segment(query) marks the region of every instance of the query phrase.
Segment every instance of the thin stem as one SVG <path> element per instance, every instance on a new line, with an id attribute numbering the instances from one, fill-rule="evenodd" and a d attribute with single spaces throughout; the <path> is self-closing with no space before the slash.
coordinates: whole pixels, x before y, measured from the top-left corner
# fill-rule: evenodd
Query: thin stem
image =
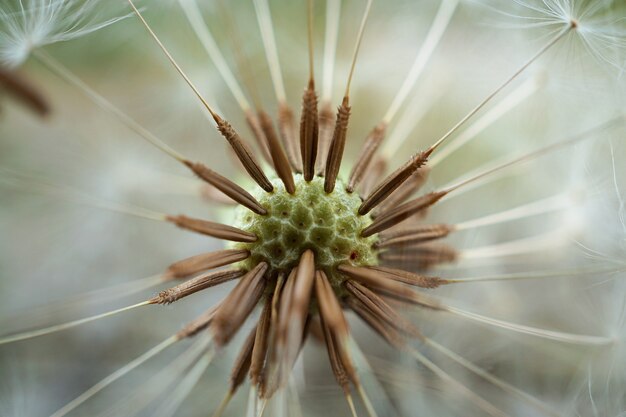
<path id="1" fill-rule="evenodd" d="M 249 110 L 250 106 L 241 88 L 229 67 L 214 38 L 209 30 L 196 1 L 197 0 L 179 0 L 179 3 L 184 12 L 196 35 L 218 70 L 242 110 L 245 112 Z"/>
<path id="2" fill-rule="evenodd" d="M 40 49 L 34 51 L 34 57 L 47 68 L 61 78 L 78 89 L 97 105 L 110 114 L 114 116 L 118 119 L 125 125 L 139 135 L 153 146 L 180 162 L 184 161 L 185 157 L 170 147 L 157 137 L 130 117 L 125 113 L 86 84 L 66 67 L 51 56 Z"/>
<path id="3" fill-rule="evenodd" d="M 350 393 L 349 392 L 345 392 L 344 395 L 349 406 L 351 413 L 352 416 L 354 417 L 358 417 L 352 397 Z"/>
<path id="4" fill-rule="evenodd" d="M 406 108 L 390 133 L 382 145 L 380 151 L 380 156 L 383 160 L 388 161 L 392 160 L 393 156 L 398 153 L 406 141 L 412 136 L 411 134 L 414 128 L 419 125 L 427 113 L 445 92 L 445 87 L 441 81 L 435 85 L 429 85 L 426 92 L 421 91 L 415 95 L 409 104 L 405 106 Z"/>
<path id="5" fill-rule="evenodd" d="M 142 381 L 134 391 L 123 398 L 116 398 L 111 407 L 98 415 L 98 417 L 116 417 L 121 415 L 130 416 L 135 416 L 143 409 L 153 402 L 158 396 L 164 396 L 162 393 L 191 366 L 197 361 L 200 356 L 205 353 L 211 342 L 211 339 L 206 332 L 198 338 L 181 354 L 161 369 L 157 373 L 147 380 Z"/>
<path id="6" fill-rule="evenodd" d="M 494 417 L 510 417 L 494 406 L 492 404 L 475 393 L 455 379 L 438 366 L 435 364 L 414 348 L 407 346 L 406 350 L 421 363 L 432 372 L 444 381 L 448 382 L 453 387 L 462 394 L 464 395 L 477 406 L 485 412 Z"/>
<path id="7" fill-rule="evenodd" d="M 561 194 L 536 201 L 507 210 L 499 212 L 475 219 L 470 220 L 454 225 L 454 230 L 457 231 L 472 229 L 502 223 L 522 219 L 537 215 L 563 210 L 570 207 L 575 203 L 569 195 L 565 194 Z"/>
<path id="8" fill-rule="evenodd" d="M 267 398 L 263 398 L 261 401 L 261 403 L 259 406 L 257 417 L 263 417 L 268 401 L 268 399 Z"/>
<path id="9" fill-rule="evenodd" d="M 345 92 L 344 97 L 349 97 L 350 89 L 351 84 L 354 73 L 356 63 L 358 55 L 362 41 L 365 28 L 370 12 L 373 0 L 368 0 L 362 20 L 360 26 L 357 37 L 357 41 L 355 45 L 349 74 Z"/>
<path id="10" fill-rule="evenodd" d="M 174 59 L 167 49 L 156 35 L 135 5 L 133 0 L 127 0 L 132 9 L 150 35 L 176 70 L 181 76 L 214 119 L 215 121 L 219 120 L 219 116 L 217 115 L 193 83 Z"/>
<path id="11" fill-rule="evenodd" d="M 542 401 L 497 377 L 491 373 L 473 364 L 473 363 L 433 340 L 429 338 L 426 338 L 426 343 L 442 353 L 446 356 L 466 369 L 491 383 L 506 392 L 514 395 L 526 401 L 547 414 L 554 416 L 559 416 L 561 415 L 550 409 Z"/>
<path id="12" fill-rule="evenodd" d="M 336 119 L 335 127 L 326 160 L 324 189 L 328 194 L 334 190 L 335 184 L 343 158 L 350 113 L 349 99 L 350 87 L 357 59 L 365 28 L 372 4 L 372 0 L 368 0 L 358 33 L 353 55 L 351 66 L 346 86 L 345 94 L 341 104 L 338 109 Z"/>
<path id="13" fill-rule="evenodd" d="M 196 385 L 212 361 L 215 355 L 215 350 L 211 350 L 202 356 L 200 360 L 191 368 L 180 382 L 176 386 L 167 398 L 163 404 L 154 415 L 156 417 L 172 417 L 188 396 Z"/>
<path id="14" fill-rule="evenodd" d="M 44 328 L 6 336 L 0 338 L 0 345 L 11 343 L 37 337 L 50 334 L 68 329 L 87 323 L 111 316 L 150 304 L 150 301 L 144 301 L 139 303 L 129 306 L 107 312 L 84 318 L 56 325 Z"/>
<path id="15" fill-rule="evenodd" d="M 611 344 L 615 342 L 614 338 L 598 336 L 582 335 L 538 328 L 514 323 L 485 316 L 467 311 L 452 306 L 448 306 L 444 309 L 449 312 L 469 320 L 495 327 L 523 334 L 530 335 L 541 338 L 551 340 L 577 345 L 590 346 L 603 346 Z"/>
<path id="16" fill-rule="evenodd" d="M 76 408 L 107 387 L 153 357 L 175 343 L 180 340 L 177 336 L 172 336 L 152 348 L 127 364 L 120 368 L 97 383 L 54 413 L 49 417 L 63 417 Z"/>
<path id="17" fill-rule="evenodd" d="M 376 378 L 375 373 L 370 364 L 367 358 L 357 343 L 352 336 L 350 336 L 349 345 L 351 351 L 351 355 L 355 363 L 356 368 L 360 370 L 360 376 L 368 375 L 372 376 L 371 381 L 375 385 L 376 391 L 381 394 L 376 396 L 375 401 L 377 408 L 385 410 L 387 416 L 395 415 L 396 414 L 393 406 L 384 388 L 380 384 L 379 380 Z M 377 417 L 377 414 L 373 405 L 368 399 L 362 398 L 365 406 L 369 413 L 370 417 Z M 360 384 L 357 389 L 362 386 Z"/>
<path id="18" fill-rule="evenodd" d="M 314 4 L 314 0 L 308 0 L 307 5 L 307 37 L 308 43 L 309 65 L 309 79 L 314 81 L 314 55 L 313 36 Z"/>
<path id="19" fill-rule="evenodd" d="M 221 416 L 230 402 L 232 398 L 234 393 L 229 390 L 225 395 L 215 411 L 212 415 L 212 417 L 221 417 Z"/>
<path id="20" fill-rule="evenodd" d="M 372 417 L 378 417 L 378 416 L 374 408 L 372 403 L 367 394 L 364 388 L 360 383 L 356 388 L 364 404 L 369 416 Z"/>
<path id="21" fill-rule="evenodd" d="M 429 166 L 433 168 L 453 153 L 479 135 L 479 134 L 508 113 L 536 92 L 537 92 L 543 83 L 541 75 L 530 78 L 503 98 L 500 102 L 478 119 L 445 147 L 438 152 L 430 159 Z"/>
<path id="22" fill-rule="evenodd" d="M 501 91 L 520 75 L 525 70 L 535 61 L 559 41 L 577 27 L 573 24 L 570 24 L 544 46 L 533 56 L 519 68 L 515 72 L 473 109 L 456 124 L 429 148 L 433 150 L 437 148 L 449 137 L 455 132 L 488 103 Z"/>
<path id="23" fill-rule="evenodd" d="M 16 173 L 11 170 L 0 167 L 0 172 L 5 174 L 0 180 L 9 183 L 14 183 L 21 186 L 20 191 L 30 191 L 48 194 L 54 197 L 63 197 L 78 204 L 83 204 L 88 206 L 110 211 L 142 218 L 157 221 L 166 221 L 166 215 L 155 211 L 132 205 L 112 202 L 89 195 L 70 187 L 51 184 L 39 179 L 30 177 Z"/>
<path id="24" fill-rule="evenodd" d="M 3 317 L 0 321 L 0 327 L 8 330 L 17 323 L 22 327 L 31 327 L 30 323 L 37 323 L 46 322 L 65 312 L 75 310 L 84 305 L 94 306 L 100 304 L 113 300 L 121 299 L 157 285 L 166 281 L 162 274 L 158 274 L 147 277 L 126 282 L 119 283 L 108 287 L 102 288 L 71 296 L 62 300 L 48 304 L 29 308 L 25 311 L 18 311 L 13 317 Z"/>
<path id="25" fill-rule="evenodd" d="M 442 37 L 458 4 L 458 0 L 445 0 L 442 1 L 424 42 L 406 78 L 388 110 L 383 118 L 384 124 L 389 124 L 402 106 L 424 69 L 431 56 Z"/>
<path id="26" fill-rule="evenodd" d="M 281 68 L 275 38 L 269 5 L 267 0 L 254 0 L 253 2 L 260 28 L 266 56 L 269 66 L 270 74 L 277 99 L 279 103 L 286 103 L 286 94 L 282 76 Z"/>
<path id="27" fill-rule="evenodd" d="M 560 229 L 556 229 L 539 235 L 513 240 L 498 244 L 463 250 L 459 254 L 459 260 L 490 259 L 501 257 L 521 255 L 540 251 L 542 252 L 556 249 L 568 242 L 567 238 L 572 234 L 568 230 Z"/>
<path id="28" fill-rule="evenodd" d="M 510 160 L 508 162 L 484 169 L 466 178 L 450 185 L 443 187 L 443 192 L 448 193 L 489 176 L 494 173 L 521 163 L 529 161 L 555 151 L 578 143 L 593 138 L 591 135 L 620 124 L 626 121 L 626 114 L 621 114 L 589 129 L 570 138 L 552 144 Z"/>
<path id="29" fill-rule="evenodd" d="M 341 0 L 326 0 L 326 23 L 325 40 L 324 53 L 323 76 L 322 102 L 329 102 L 332 98 L 333 79 L 334 71 L 336 50 L 338 37 L 338 33 L 340 22 L 341 4 Z"/>
<path id="30" fill-rule="evenodd" d="M 464 278 L 447 278 L 445 283 L 464 283 L 517 280 L 554 278 L 563 277 L 586 276 L 605 273 L 616 273 L 624 270 L 624 267 L 606 267 L 604 268 L 582 268 L 559 270 L 536 271 L 505 274 Z"/>

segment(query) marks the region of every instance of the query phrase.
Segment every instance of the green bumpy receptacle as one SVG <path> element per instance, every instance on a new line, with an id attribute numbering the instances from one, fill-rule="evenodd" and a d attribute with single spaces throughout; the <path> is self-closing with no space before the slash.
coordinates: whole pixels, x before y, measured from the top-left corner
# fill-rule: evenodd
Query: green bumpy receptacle
<path id="1" fill-rule="evenodd" d="M 243 207 L 239 207 L 234 225 L 241 229 L 256 234 L 258 241 L 251 243 L 236 243 L 234 247 L 250 250 L 251 256 L 241 263 L 246 270 L 251 269 L 260 262 L 267 262 L 270 267 L 270 276 L 275 276 L 280 272 L 288 272 L 298 265 L 301 254 L 308 249 L 312 249 L 315 255 L 316 268 L 324 270 L 335 287 L 342 279 L 335 266 L 345 261 L 358 266 L 377 265 L 376 251 L 372 246 L 377 240 L 376 236 L 365 238 L 360 236 L 361 231 L 372 222 L 370 215 L 360 216 L 357 211 L 362 201 L 358 195 L 347 193 L 343 184 L 338 181 L 334 191 L 328 195 L 324 190 L 324 179 L 317 177 L 307 183 L 300 174 L 295 174 L 296 192 L 292 195 L 286 192 L 280 179 L 272 181 L 275 188 L 272 193 L 261 192 L 255 196 L 262 206 L 269 212 L 265 215 L 258 215 Z"/>

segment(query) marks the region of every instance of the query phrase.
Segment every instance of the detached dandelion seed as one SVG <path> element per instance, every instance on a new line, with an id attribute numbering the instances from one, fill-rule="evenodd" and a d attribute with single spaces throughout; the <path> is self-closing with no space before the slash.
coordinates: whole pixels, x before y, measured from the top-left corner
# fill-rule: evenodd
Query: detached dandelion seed
<path id="1" fill-rule="evenodd" d="M 484 312 L 479 306 L 463 306 L 454 300 L 454 288 L 479 288 L 524 282 L 549 282 L 565 277 L 581 279 L 588 274 L 623 273 L 623 265 L 606 264 L 555 269 L 532 268 L 471 276 L 447 276 L 456 263 L 526 256 L 538 252 L 555 251 L 575 236 L 568 222 L 545 224 L 522 236 L 498 235 L 498 240 L 462 246 L 446 239 L 565 213 L 577 205 L 565 191 L 495 210 L 492 201 L 484 201 L 482 214 L 462 221 L 439 208 L 443 202 L 485 185 L 512 168 L 539 161 L 582 144 L 594 143 L 626 126 L 626 112 L 616 110 L 594 126 L 491 163 L 462 174 L 445 185 L 420 192 L 439 167 L 488 128 L 538 94 L 543 76 L 529 77 L 528 69 L 563 45 L 573 33 L 579 35 L 587 47 L 597 41 L 616 52 L 626 41 L 619 30 L 591 33 L 586 21 L 597 9 L 579 10 L 566 0 L 543 1 L 539 6 L 521 0 L 514 2 L 538 17 L 537 26 L 559 26 L 486 91 L 420 148 L 407 138 L 409 121 L 387 138 L 385 133 L 403 111 L 415 113 L 404 105 L 432 64 L 432 57 L 446 49 L 445 38 L 458 10 L 467 6 L 456 0 L 442 0 L 434 14 L 424 40 L 411 56 L 414 60 L 383 115 L 364 140 L 353 137 L 354 116 L 365 106 L 353 92 L 363 67 L 361 61 L 378 5 L 373 0 L 361 1 L 345 79 L 335 73 L 340 29 L 339 13 L 351 17 L 355 9 L 338 0 L 327 0 L 322 92 L 319 104 L 316 79 L 317 3 L 311 0 L 300 6 L 299 21 L 306 38 L 306 71 L 299 123 L 289 101 L 269 1 L 255 0 L 249 8 L 258 22 L 276 106 L 275 120 L 269 112 L 274 104 L 263 102 L 262 77 L 256 73 L 242 83 L 230 68 L 224 46 L 195 0 L 179 0 L 177 5 L 212 62 L 255 138 L 254 145 L 218 109 L 226 99 L 217 94 L 206 94 L 178 52 L 152 23 L 152 17 L 133 0 L 125 0 L 150 48 L 181 78 L 232 152 L 241 169 L 236 175 L 227 175 L 211 164 L 192 160 L 176 141 L 164 141 L 41 47 L 87 35 L 114 24 L 129 16 L 97 19 L 95 1 L 28 1 L 0 10 L 0 61 L 5 66 L 20 66 L 32 55 L 40 64 L 120 124 L 228 200 L 231 222 L 218 222 L 184 213 L 168 213 L 129 203 L 116 203 L 5 168 L 0 171 L 3 182 L 19 190 L 34 191 L 117 213 L 171 225 L 188 232 L 224 241 L 226 247 L 185 257 L 156 274 L 125 287 L 118 285 L 94 294 L 132 295 L 160 283 L 169 287 L 122 307 L 57 324 L 0 334 L 0 346 L 20 342 L 79 327 L 133 310 L 150 311 L 209 292 L 232 281 L 232 289 L 218 302 L 125 365 L 104 377 L 51 414 L 57 417 L 87 409 L 87 403 L 141 367 L 190 340 L 189 347 L 153 377 L 105 410 L 107 414 L 128 415 L 144 412 L 164 416 L 175 416 L 215 361 L 224 359 L 223 353 L 234 353 L 230 377 L 211 384 L 220 400 L 206 405 L 201 414 L 226 415 L 245 384 L 250 384 L 248 415 L 290 415 L 300 409 L 299 388 L 294 380 L 305 347 L 316 340 L 326 350 L 328 368 L 344 401 L 335 411 L 341 415 L 404 415 L 397 401 L 376 397 L 394 395 L 378 388 L 383 380 L 361 351 L 360 334 L 353 331 L 355 317 L 397 353 L 419 365 L 419 371 L 471 410 L 468 415 L 513 416 L 519 405 L 533 413 L 559 415 L 557 408 L 532 391 L 509 381 L 506 375 L 494 372 L 429 334 L 433 324 L 460 322 L 543 343 L 595 352 L 613 348 L 619 340 L 612 335 L 573 330 Z M 335 115 L 331 106 L 334 77 L 346 83 Z M 241 41 L 235 19 L 226 19 L 235 49 Z M 392 159 L 399 147 L 411 144 L 413 151 L 399 162 Z M 483 392 L 460 374 L 459 369 L 490 387 Z M 238 50 L 238 71 L 244 73 L 249 57 Z M 361 147 L 352 166 L 348 166 L 348 147 Z M 411 319 L 413 310 L 433 323 Z M 491 390 L 505 395 L 507 401 L 495 400 Z M 600 61 L 619 62 L 601 52 Z M 37 102 L 23 87 L 21 97 Z"/>

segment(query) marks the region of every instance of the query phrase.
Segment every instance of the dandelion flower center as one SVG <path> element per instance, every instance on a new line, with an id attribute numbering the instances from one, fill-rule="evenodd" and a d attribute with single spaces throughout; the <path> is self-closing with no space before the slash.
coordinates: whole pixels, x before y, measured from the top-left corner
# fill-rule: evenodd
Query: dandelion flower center
<path id="1" fill-rule="evenodd" d="M 359 215 L 358 210 L 362 200 L 356 195 L 346 192 L 343 184 L 338 181 L 334 191 L 330 193 L 324 192 L 324 178 L 316 177 L 310 182 L 305 181 L 302 175 L 295 174 L 296 193 L 292 194 L 288 193 L 279 179 L 272 181 L 275 188 L 272 193 L 262 192 L 255 196 L 268 212 L 266 215 L 258 215 L 241 206 L 238 210 L 235 226 L 245 231 L 255 234 L 258 238 L 254 243 L 236 243 L 236 248 L 250 250 L 251 256 L 242 263 L 248 271 L 261 262 L 267 262 L 272 276 L 282 272 L 287 273 L 297 266 L 302 253 L 309 248 L 315 253 L 316 268 L 324 270 L 333 284 L 338 284 L 344 279 L 335 269 L 340 263 L 347 262 L 357 266 L 377 265 L 376 249 L 372 248 L 378 237 L 361 237 L 360 232 L 372 222 L 371 217 Z"/>

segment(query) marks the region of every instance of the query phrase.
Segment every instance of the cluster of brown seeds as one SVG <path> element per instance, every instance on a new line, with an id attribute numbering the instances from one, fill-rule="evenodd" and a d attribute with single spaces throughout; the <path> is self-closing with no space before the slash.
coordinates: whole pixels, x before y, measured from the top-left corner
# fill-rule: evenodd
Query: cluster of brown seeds
<path id="1" fill-rule="evenodd" d="M 459 186 L 452 187 L 411 198 L 424 183 L 429 173 L 427 162 L 432 153 L 461 125 L 484 106 L 495 94 L 511 82 L 532 60 L 523 67 L 432 146 L 411 156 L 408 161 L 387 176 L 388 161 L 376 151 L 384 140 L 388 121 L 382 120 L 368 135 L 346 183 L 338 179 L 348 132 L 350 113 L 349 88 L 360 41 L 371 1 L 368 4 L 358 39 L 346 92 L 335 117 L 327 104 L 319 111 L 313 70 L 312 39 L 312 2 L 309 2 L 309 26 L 310 76 L 302 98 L 302 108 L 298 135 L 294 113 L 286 102 L 280 102 L 277 129 L 270 117 L 257 103 L 258 111 L 245 111 L 246 120 L 263 157 L 272 166 L 283 187 L 276 187 L 267 176 L 255 154 L 233 127 L 210 107 L 155 35 L 130 0 L 136 14 L 176 68 L 201 100 L 247 173 L 267 195 L 282 193 L 297 198 L 299 187 L 307 188 L 316 176 L 323 178 L 324 185 L 318 199 L 333 199 L 336 186 L 342 187 L 348 193 L 359 192 L 362 197 L 353 215 L 365 219 L 367 226 L 353 232 L 362 238 L 374 238 L 370 249 L 376 260 L 368 264 L 350 255 L 331 267 L 318 261 L 315 246 L 302 249 L 295 263 L 281 270 L 275 257 L 255 257 L 252 265 L 241 261 L 251 259 L 251 251 L 244 248 L 262 244 L 259 236 L 249 230 L 181 216 L 171 216 L 166 219 L 182 228 L 226 240 L 247 243 L 236 248 L 195 256 L 171 265 L 166 276 L 189 280 L 163 292 L 151 300 L 150 304 L 165 304 L 229 280 L 238 279 L 238 283 L 222 302 L 191 323 L 177 335 L 179 339 L 191 336 L 203 329 L 209 329 L 216 344 L 221 347 L 229 342 L 257 307 L 262 307 L 261 316 L 246 340 L 233 368 L 228 395 L 219 409 L 220 413 L 248 374 L 260 397 L 266 400 L 287 384 L 290 372 L 309 333 L 317 334 L 325 342 L 332 370 L 354 413 L 350 392 L 352 384 L 360 394 L 362 390 L 350 353 L 350 332 L 343 310 L 350 309 L 393 346 L 403 349 L 410 338 L 426 340 L 414 326 L 401 317 L 392 304 L 416 305 L 423 308 L 450 311 L 436 300 L 410 287 L 433 288 L 449 282 L 441 278 L 422 275 L 423 271 L 437 264 L 454 261 L 458 253 L 448 245 L 433 243 L 455 230 L 446 224 L 426 225 L 422 223 L 428 209 Z M 203 164 L 180 157 L 180 161 L 201 179 L 253 213 L 259 223 L 272 216 L 274 208 L 265 206 L 251 193 Z M 572 25 L 535 56 L 534 60 L 570 30 Z M 233 269 L 205 272 L 225 265 L 233 265 Z"/>
<path id="2" fill-rule="evenodd" d="M 318 100 L 312 71 L 304 93 L 298 138 L 293 111 L 285 104 L 280 107 L 277 132 L 270 118 L 263 110 L 245 116 L 264 158 L 273 166 L 284 187 L 278 188 L 268 179 L 254 153 L 232 126 L 207 106 L 218 128 L 251 178 L 267 193 L 298 194 L 297 186 L 306 187 L 317 176 L 324 178 L 324 191 L 318 199 L 332 199 L 336 185 L 351 193 L 361 191 L 363 197 L 352 215 L 369 218 L 368 226 L 355 232 L 362 237 L 377 237 L 371 250 L 383 264 L 393 265 L 410 264 L 409 270 L 362 263 L 350 256 L 331 271 L 316 261 L 315 247 L 304 250 L 293 269 L 277 270 L 274 259 L 259 259 L 253 268 L 241 269 L 238 263 L 250 257 L 250 250 L 230 249 L 195 256 L 171 265 L 167 273 L 168 278 L 189 280 L 160 293 L 150 304 L 165 304 L 232 279 L 239 279 L 238 284 L 221 303 L 191 323 L 177 335 L 185 339 L 208 327 L 218 345 L 227 344 L 257 307 L 262 306 L 261 316 L 244 343 L 233 370 L 228 398 L 232 396 L 248 374 L 261 398 L 269 398 L 288 381 L 290 372 L 309 333 L 320 335 L 327 347 L 331 368 L 339 384 L 350 399 L 350 384 L 360 391 L 360 382 L 350 355 L 350 334 L 344 310 L 351 309 L 366 323 L 394 346 L 401 347 L 407 338 L 420 337 L 419 332 L 388 303 L 389 299 L 433 309 L 439 309 L 439 304 L 405 285 L 434 288 L 447 282 L 439 278 L 421 275 L 413 271 L 454 259 L 455 251 L 445 246 L 437 247 L 423 243 L 447 236 L 446 226 L 425 226 L 420 224 L 424 212 L 448 192 L 435 192 L 413 199 L 409 199 L 424 183 L 429 171 L 424 165 L 435 147 L 417 153 L 391 174 L 384 176 L 386 161 L 375 152 L 385 137 L 385 123 L 378 124 L 370 134 L 346 184 L 338 180 L 348 129 L 350 111 L 348 90 L 334 117 L 327 109 L 318 114 Z M 199 162 L 182 159 L 183 163 L 200 178 L 258 216 L 260 223 L 272 210 L 238 185 Z M 169 221 L 184 229 L 226 240 L 254 244 L 259 237 L 246 230 L 180 215 L 166 217 Z M 394 226 L 406 221 L 415 226 L 399 230 Z M 234 265 L 233 269 L 209 271 L 226 265 Z M 297 185 L 293 175 L 303 178 Z"/>

